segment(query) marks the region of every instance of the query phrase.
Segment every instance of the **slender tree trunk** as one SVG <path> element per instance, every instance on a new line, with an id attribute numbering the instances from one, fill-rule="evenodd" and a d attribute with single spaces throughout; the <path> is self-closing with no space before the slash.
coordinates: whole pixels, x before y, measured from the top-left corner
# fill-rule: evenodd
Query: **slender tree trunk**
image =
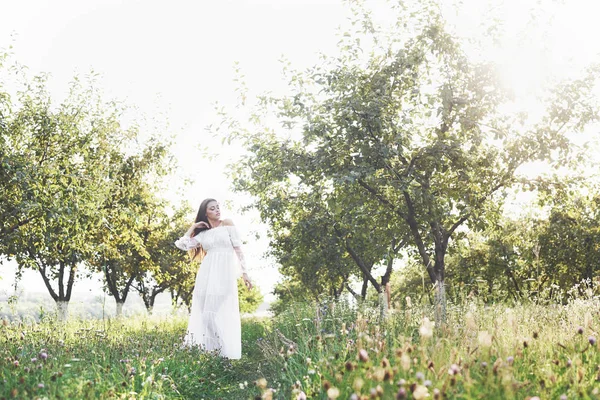
<path id="1" fill-rule="evenodd" d="M 58 320 L 62 322 L 67 321 L 68 317 L 68 306 L 69 302 L 64 300 L 57 300 L 56 302 L 57 312 L 57 316 Z"/>
<path id="2" fill-rule="evenodd" d="M 449 236 L 445 234 L 439 226 L 433 223 L 432 225 L 435 241 L 435 261 L 434 266 L 435 280 L 434 284 L 435 288 L 434 304 L 435 310 L 435 318 L 436 326 L 441 326 L 445 324 L 447 319 L 445 280 L 445 257 Z"/>
<path id="3" fill-rule="evenodd" d="M 117 301 L 116 304 L 116 317 L 118 318 L 122 317 L 122 315 L 124 303 L 123 301 Z"/>
<path id="4" fill-rule="evenodd" d="M 367 294 L 368 284 L 368 280 L 367 276 L 363 274 L 363 282 L 361 290 L 361 296 L 362 300 L 365 300 Z"/>

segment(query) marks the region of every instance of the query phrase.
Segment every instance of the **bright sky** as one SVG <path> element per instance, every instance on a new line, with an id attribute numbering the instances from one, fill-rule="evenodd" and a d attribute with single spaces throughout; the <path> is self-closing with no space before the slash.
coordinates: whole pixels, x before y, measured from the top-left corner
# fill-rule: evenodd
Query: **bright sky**
<path id="1" fill-rule="evenodd" d="M 317 62 L 317 52 L 336 54 L 337 27 L 343 23 L 349 11 L 342 0 L 221 0 L 205 1 L 183 0 L 5 0 L 0 3 L 0 49 L 14 45 L 15 60 L 30 68 L 32 73 L 47 72 L 51 74 L 49 85 L 57 99 L 65 95 L 70 79 L 77 73 L 85 74 L 92 69 L 101 74 L 100 82 L 108 98 L 120 99 L 138 107 L 141 113 L 169 121 L 176 135 L 175 153 L 181 166 L 178 179 L 192 178 L 196 182 L 183 197 L 196 208 L 203 197 L 214 197 L 234 206 L 227 215 L 235 219 L 248 240 L 247 250 L 251 274 L 266 295 L 278 278 L 276 267 L 260 258 L 265 246 L 264 240 L 253 243 L 253 232 L 262 228 L 251 217 L 239 215 L 235 206 L 239 202 L 222 172 L 229 157 L 226 150 L 206 133 L 205 126 L 217 120 L 213 106 L 215 102 L 231 107 L 236 100 L 233 66 L 237 60 L 245 74 L 248 87 L 256 92 L 284 90 L 279 79 L 281 68 L 278 60 L 285 55 L 295 67 L 301 69 Z M 459 34 L 468 37 L 475 37 L 490 24 L 489 16 L 494 15 L 503 20 L 503 34 L 497 46 L 473 52 L 473 56 L 492 58 L 502 66 L 505 81 L 513 86 L 524 108 L 535 110 L 535 96 L 549 79 L 567 76 L 588 63 L 599 53 L 600 24 L 596 23 L 599 8 L 593 0 L 544 1 L 528 0 L 464 0 L 461 9 L 446 7 L 443 12 Z M 10 290 L 13 268 L 4 265 L 0 282 L 0 292 Z M 39 276 L 29 272 L 24 277 L 28 290 L 45 290 Z M 209 152 L 219 155 L 215 161 L 203 160 L 198 147 L 201 143 L 209 146 Z M 542 13 L 537 20 L 531 18 L 530 9 L 538 3 L 543 4 Z M 95 285 L 90 282 L 78 282 L 73 290 L 88 290 Z M 168 195 L 175 200 L 181 196 L 174 190 Z"/>

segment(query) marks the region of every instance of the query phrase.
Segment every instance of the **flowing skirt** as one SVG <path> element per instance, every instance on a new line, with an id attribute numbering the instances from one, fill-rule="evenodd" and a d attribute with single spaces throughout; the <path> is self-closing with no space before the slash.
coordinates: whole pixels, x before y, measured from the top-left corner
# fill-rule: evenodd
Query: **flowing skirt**
<path id="1" fill-rule="evenodd" d="M 187 332 L 183 344 L 190 346 L 198 346 L 207 351 L 218 351 L 221 356 L 233 359 L 241 359 L 241 327 L 237 286 L 238 271 L 232 247 L 220 249 L 210 249 L 204 258 L 196 277 Z"/>

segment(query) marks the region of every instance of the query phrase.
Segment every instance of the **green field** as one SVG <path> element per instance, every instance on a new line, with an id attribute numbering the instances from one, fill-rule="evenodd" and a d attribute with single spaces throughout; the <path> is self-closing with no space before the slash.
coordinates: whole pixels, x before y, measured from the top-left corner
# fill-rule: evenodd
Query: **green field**
<path id="1" fill-rule="evenodd" d="M 375 309 L 351 307 L 343 303 L 326 303 L 317 308 L 307 304 L 297 304 L 289 311 L 271 319 L 243 319 L 243 359 L 231 361 L 180 347 L 186 321 L 180 318 L 105 320 L 73 320 L 65 325 L 49 320 L 33 325 L 5 321 L 0 326 L 0 398 L 79 399 L 93 398 L 144 399 L 178 398 L 203 399 L 336 399 L 411 399 L 525 399 L 600 398 L 600 358 L 597 340 L 599 301 L 595 299 L 579 299 L 562 306 L 528 304 L 511 307 L 473 303 L 449 307 L 447 325 L 435 328 L 423 322 L 425 317 L 433 318 L 429 307 L 416 307 L 394 312 L 382 323 Z"/>

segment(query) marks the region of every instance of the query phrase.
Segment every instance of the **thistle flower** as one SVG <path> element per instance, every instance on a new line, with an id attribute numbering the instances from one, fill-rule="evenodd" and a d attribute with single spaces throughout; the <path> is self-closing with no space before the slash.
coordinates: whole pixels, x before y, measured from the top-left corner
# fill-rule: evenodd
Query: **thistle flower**
<path id="1" fill-rule="evenodd" d="M 265 389 L 267 385 L 267 382 L 265 378 L 260 378 L 255 382 L 256 386 L 262 389 Z"/>
<path id="2" fill-rule="evenodd" d="M 596 343 L 596 338 L 594 336 L 590 336 L 588 339 L 589 342 L 593 347 Z"/>
<path id="3" fill-rule="evenodd" d="M 486 330 L 478 332 L 478 341 L 481 347 L 487 348 L 491 347 L 492 343 L 492 335 Z"/>
<path id="4" fill-rule="evenodd" d="M 509 365 L 512 365 L 514 361 L 514 357 L 512 356 L 507 357 L 507 360 L 506 360 Z"/>
<path id="5" fill-rule="evenodd" d="M 327 394 L 328 398 L 333 400 L 338 398 L 340 394 L 340 390 L 334 387 L 332 387 L 327 390 Z"/>
<path id="6" fill-rule="evenodd" d="M 420 336 L 424 339 L 428 339 L 432 337 L 433 335 L 433 331 L 434 323 L 429 320 L 429 318 L 425 317 L 424 317 L 421 325 L 419 329 Z"/>
<path id="7" fill-rule="evenodd" d="M 412 394 L 414 399 L 419 400 L 425 399 L 425 398 L 429 396 L 428 388 L 422 385 L 417 385 L 415 389 Z"/>
<path id="8" fill-rule="evenodd" d="M 456 364 L 452 364 L 449 369 L 448 371 L 449 375 L 456 375 L 460 373 L 460 367 Z"/>
<path id="9" fill-rule="evenodd" d="M 407 392 L 405 388 L 401 387 L 398 391 L 396 395 L 396 400 L 403 400 L 407 398 Z"/>
<path id="10" fill-rule="evenodd" d="M 365 362 L 366 362 L 369 360 L 369 356 L 366 350 L 364 349 L 360 349 L 358 353 L 358 357 L 360 361 Z"/>

